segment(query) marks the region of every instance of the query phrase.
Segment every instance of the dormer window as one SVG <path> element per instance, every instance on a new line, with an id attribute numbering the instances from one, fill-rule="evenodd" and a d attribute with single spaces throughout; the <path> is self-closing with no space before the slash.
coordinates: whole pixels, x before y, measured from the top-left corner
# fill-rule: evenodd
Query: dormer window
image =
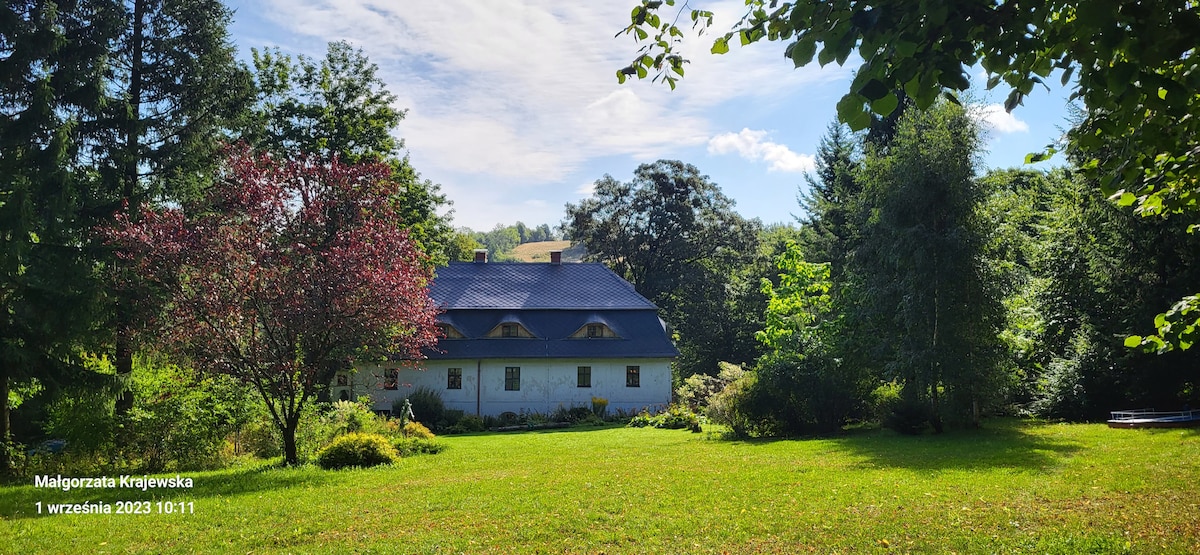
<path id="1" fill-rule="evenodd" d="M 535 336 L 519 323 L 515 322 L 503 322 L 491 330 L 486 336 L 490 338 L 534 338 Z"/>
<path id="2" fill-rule="evenodd" d="M 603 323 L 593 322 L 585 325 L 575 332 L 569 337 L 577 339 L 619 338 L 619 337 L 613 330 Z"/>
<path id="3" fill-rule="evenodd" d="M 445 339 L 460 339 L 465 338 L 465 335 L 458 331 L 454 326 L 447 324 L 441 323 L 443 324 L 438 324 L 440 328 Z"/>

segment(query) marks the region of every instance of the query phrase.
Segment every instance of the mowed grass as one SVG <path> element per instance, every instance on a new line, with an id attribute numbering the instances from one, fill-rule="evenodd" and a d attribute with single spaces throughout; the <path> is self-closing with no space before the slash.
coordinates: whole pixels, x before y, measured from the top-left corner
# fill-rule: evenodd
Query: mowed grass
<path id="1" fill-rule="evenodd" d="M 392 467 L 345 471 L 301 469 L 248 469 L 186 474 L 196 479 L 195 489 L 144 494 L 125 490 L 56 491 L 25 486 L 0 489 L 0 551 L 10 553 L 674 553 L 1200 553 L 1200 434 L 1193 430 L 1112 430 L 1100 425 L 1063 425 L 1003 420 L 987 422 L 985 429 L 911 438 L 884 431 L 859 431 L 835 439 L 738 442 L 675 430 L 611 428 L 447 437 L 448 450 L 438 455 L 409 458 Z M 195 514 L 37 516 L 34 503 L 160 499 L 194 502 Z"/>

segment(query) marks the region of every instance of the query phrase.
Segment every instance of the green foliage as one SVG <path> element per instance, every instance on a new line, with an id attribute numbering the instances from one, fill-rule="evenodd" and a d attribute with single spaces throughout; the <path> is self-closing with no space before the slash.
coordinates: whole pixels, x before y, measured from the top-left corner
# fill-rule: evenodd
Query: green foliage
<path id="1" fill-rule="evenodd" d="M 446 444 L 433 440 L 433 438 L 410 437 L 394 438 L 391 443 L 399 457 L 408 457 L 425 454 L 437 454 L 442 452 L 447 448 Z"/>
<path id="2" fill-rule="evenodd" d="M 483 418 L 477 415 L 465 415 L 446 432 L 451 433 L 464 433 L 481 432 L 487 429 Z"/>
<path id="3" fill-rule="evenodd" d="M 336 157 L 345 163 L 386 162 L 392 169 L 392 179 L 401 184 L 395 200 L 412 240 L 437 264 L 461 257 L 463 245 L 449 225 L 449 218 L 437 213 L 449 204 L 437 184 L 422 179 L 402 153 L 403 142 L 394 135 L 406 112 L 394 107 L 397 99 L 378 75 L 378 67 L 358 49 L 343 41 L 328 43 L 326 55 L 318 60 L 301 55 L 294 58 L 277 49 L 252 50 L 257 96 L 248 125 L 241 138 L 256 148 L 270 152 L 284 159 L 294 159 L 306 155 L 316 155 L 325 160 Z"/>
<path id="4" fill-rule="evenodd" d="M 943 416 L 955 422 L 978 425 L 980 414 L 1003 394 L 1005 381 L 997 336 L 1004 322 L 999 285 L 992 277 L 985 260 L 987 233 L 979 207 L 986 195 L 975 177 L 974 163 L 979 144 L 977 123 L 960 107 L 942 102 L 926 111 L 908 111 L 900 118 L 894 137 L 885 151 L 873 150 L 865 157 L 862 175 L 866 202 L 872 215 L 863 231 L 863 242 L 851 265 L 862 295 L 856 325 L 867 327 L 877 339 L 878 350 L 885 365 L 883 379 L 903 382 L 906 399 L 927 402 L 935 429 L 940 430 Z"/>
<path id="5" fill-rule="evenodd" d="M 376 427 L 375 423 L 377 416 L 367 403 L 340 400 L 333 403 L 324 417 L 332 427 L 336 435 L 366 431 Z"/>
<path id="6" fill-rule="evenodd" d="M 881 423 L 883 427 L 891 429 L 903 435 L 919 435 L 929 428 L 931 422 L 934 418 L 929 404 L 919 400 L 908 398 L 902 398 L 897 402 L 891 405 L 890 410 Z"/>
<path id="7" fill-rule="evenodd" d="M 444 420 L 445 406 L 439 391 L 423 386 L 417 388 L 405 398 L 397 399 L 393 404 L 393 415 L 403 418 L 408 416 L 402 414 L 404 402 L 408 401 L 411 405 L 412 418 L 418 421 L 434 423 Z"/>
<path id="8" fill-rule="evenodd" d="M 725 53 L 734 34 L 742 45 L 763 40 L 786 42 L 783 52 L 798 67 L 812 62 L 844 64 L 853 52 L 861 62 L 846 94 L 837 104 L 839 119 L 854 129 L 865 129 L 879 116 L 889 117 L 909 97 L 920 110 L 934 105 L 940 95 L 957 104 L 957 93 L 970 88 L 969 70 L 978 65 L 988 73 L 987 89 L 1005 84 L 1010 90 L 1004 107 L 1010 112 L 1056 71 L 1063 86 L 1074 81 L 1073 99 L 1082 100 L 1086 112 L 1067 133 L 1066 140 L 1082 171 L 1116 201 L 1144 215 L 1196 212 L 1200 207 L 1200 168 L 1191 149 L 1200 129 L 1200 94 L 1200 63 L 1194 39 L 1200 32 L 1200 15 L 1194 2 L 1179 0 L 1149 4 L 1132 0 L 1050 3 L 1039 9 L 1015 9 L 1013 4 L 976 0 L 936 6 L 882 0 L 856 3 L 783 3 L 749 0 L 746 13 L 733 30 L 716 37 L 711 52 Z M 625 33 L 646 41 L 629 66 L 617 72 L 619 82 L 632 75 L 662 79 L 675 88 L 675 78 L 667 71 L 688 62 L 675 51 L 684 33 L 675 25 L 687 5 L 680 6 L 676 17 L 658 26 L 660 2 L 643 1 L 633 12 Z M 1193 344 L 1200 317 L 1193 291 L 1154 321 L 1158 334 L 1130 339 L 1130 345 L 1160 351 Z M 712 20 L 712 12 L 691 9 L 691 20 L 703 30 Z M 1047 152 L 1030 155 L 1029 160 L 1045 159 L 1055 148 L 1047 146 Z"/>
<path id="9" fill-rule="evenodd" d="M 722 361 L 719 365 L 720 370 L 716 376 L 705 374 L 695 374 L 684 379 L 683 384 L 676 391 L 676 398 L 684 405 L 694 412 L 700 413 L 708 406 L 711 398 L 731 383 L 742 377 L 746 373 L 741 366 Z"/>
<path id="10" fill-rule="evenodd" d="M 168 363 L 163 357 L 136 357 L 131 389 L 134 394 L 134 404 L 125 415 L 114 412 L 114 392 L 110 390 L 65 390 L 49 405 L 45 433 L 52 438 L 66 440 L 68 453 L 75 458 L 74 464 L 119 471 L 159 472 L 221 467 L 227 463 L 232 452 L 230 440 L 239 441 L 239 432 L 252 421 L 255 404 L 248 389 L 228 377 L 199 377 L 194 371 Z M 36 462 L 56 465 L 50 456 Z"/>
<path id="11" fill-rule="evenodd" d="M 729 427 L 734 436 L 740 437 L 763 436 L 772 435 L 774 428 L 771 422 L 762 420 L 756 395 L 762 390 L 757 387 L 757 372 L 746 372 L 745 374 L 727 385 L 719 392 L 710 398 L 706 414 L 712 422 Z"/>
<path id="12" fill-rule="evenodd" d="M 642 411 L 631 419 L 627 426 L 634 427 L 651 427 L 663 429 L 687 429 L 695 433 L 701 433 L 704 417 L 695 413 L 689 408 L 683 405 L 673 404 L 667 410 L 657 414 L 651 414 L 646 411 Z"/>
<path id="13" fill-rule="evenodd" d="M 351 433 L 340 436 L 318 453 L 316 460 L 318 465 L 327 470 L 340 469 L 350 467 L 371 467 L 395 462 L 399 456 L 395 447 L 385 437 L 375 434 Z"/>
<path id="14" fill-rule="evenodd" d="M 664 318 L 680 336 L 676 344 L 681 354 L 675 363 L 679 376 L 716 372 L 718 361 L 749 362 L 760 352 L 752 334 L 759 329 L 757 275 L 747 279 L 741 273 L 742 267 L 752 263 L 757 253 L 761 222 L 744 219 L 733 210 L 733 201 L 694 166 L 679 161 L 663 160 L 638 166 L 631 181 L 623 183 L 608 175 L 596 181 L 592 197 L 567 206 L 567 216 L 563 226 L 567 239 L 584 244 L 588 260 L 603 262 L 663 310 Z"/>
<path id="15" fill-rule="evenodd" d="M 604 418 L 606 415 L 609 402 L 606 398 L 593 396 L 591 399 L 591 405 L 592 411 L 597 417 Z"/>
<path id="16" fill-rule="evenodd" d="M 775 351 L 781 350 L 798 341 L 804 341 L 825 331 L 819 327 L 827 322 L 832 306 L 830 292 L 831 286 L 829 265 L 806 262 L 798 244 L 790 243 L 776 261 L 776 265 L 779 270 L 779 283 L 775 285 L 765 279 L 762 284 L 763 293 L 768 297 L 765 328 L 756 334 L 756 338 L 768 348 Z"/>
<path id="17" fill-rule="evenodd" d="M 414 421 L 410 421 L 404 424 L 402 431 L 402 435 L 406 438 L 425 439 L 430 440 L 435 439 L 436 436 L 424 425 L 419 422 Z"/>

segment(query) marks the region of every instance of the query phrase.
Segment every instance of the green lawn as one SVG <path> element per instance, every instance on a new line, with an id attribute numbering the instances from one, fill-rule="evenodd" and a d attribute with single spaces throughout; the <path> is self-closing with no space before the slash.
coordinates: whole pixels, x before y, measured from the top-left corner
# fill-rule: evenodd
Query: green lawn
<path id="1" fill-rule="evenodd" d="M 1200 553 L 1200 434 L 1196 431 L 1111 430 L 1101 425 L 1059 425 L 993 420 L 981 431 L 909 438 L 882 431 L 858 432 L 832 440 L 729 442 L 683 431 L 615 428 L 451 437 L 443 454 L 410 458 L 392 467 L 350 471 L 250 469 L 184 474 L 196 478 L 194 490 L 169 492 L 164 499 L 194 503 L 194 515 L 36 515 L 36 504 L 159 498 L 126 490 L 47 490 L 25 486 L 0 489 L 0 551 L 14 553 L 138 552 L 331 553 L 680 553 L 761 552 L 784 553 Z"/>

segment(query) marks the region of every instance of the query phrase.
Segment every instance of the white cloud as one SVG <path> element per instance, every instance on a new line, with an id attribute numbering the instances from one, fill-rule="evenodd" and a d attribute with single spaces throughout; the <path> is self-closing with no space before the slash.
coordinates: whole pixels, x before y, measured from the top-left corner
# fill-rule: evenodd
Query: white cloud
<path id="1" fill-rule="evenodd" d="M 708 153 L 713 154 L 721 154 L 736 153 L 744 159 L 752 161 L 765 161 L 770 163 L 769 170 L 785 172 L 804 172 L 814 169 L 814 158 L 810 155 L 795 153 L 785 145 L 767 140 L 767 132 L 762 130 L 752 130 L 744 128 L 738 133 L 725 133 L 714 136 L 708 141 Z"/>
<path id="2" fill-rule="evenodd" d="M 753 98 L 793 93 L 805 83 L 843 78 L 847 71 L 792 70 L 773 43 L 713 57 L 708 51 L 713 34 L 687 38 L 680 51 L 691 60 L 677 90 L 643 81 L 618 86 L 614 72 L 631 58 L 638 47 L 630 37 L 612 35 L 628 22 L 628 6 L 620 2 L 563 2 L 559 0 L 396 2 L 385 0 L 267 0 L 257 9 L 293 36 L 276 39 L 312 45 L 310 37 L 322 40 L 349 40 L 380 66 L 380 76 L 399 97 L 398 106 L 410 109 L 400 129 L 416 165 L 428 173 L 432 170 L 515 178 L 528 185 L 560 181 L 593 158 L 625 155 L 641 161 L 669 155 L 681 147 L 702 145 L 710 135 L 715 105 L 737 98 Z M 721 2 L 713 29 L 722 30 L 733 24 L 746 8 L 739 1 Z"/>
<path id="3" fill-rule="evenodd" d="M 595 190 L 595 182 L 588 182 L 579 186 L 575 191 L 575 193 L 581 196 L 588 197 L 594 194 Z"/>
<path id="4" fill-rule="evenodd" d="M 996 103 L 984 106 L 978 110 L 976 116 L 981 122 L 992 130 L 1001 133 L 1013 133 L 1020 132 L 1025 133 L 1029 132 L 1029 127 L 1027 123 L 1018 119 L 1010 113 L 1006 112 L 1001 104 Z"/>

